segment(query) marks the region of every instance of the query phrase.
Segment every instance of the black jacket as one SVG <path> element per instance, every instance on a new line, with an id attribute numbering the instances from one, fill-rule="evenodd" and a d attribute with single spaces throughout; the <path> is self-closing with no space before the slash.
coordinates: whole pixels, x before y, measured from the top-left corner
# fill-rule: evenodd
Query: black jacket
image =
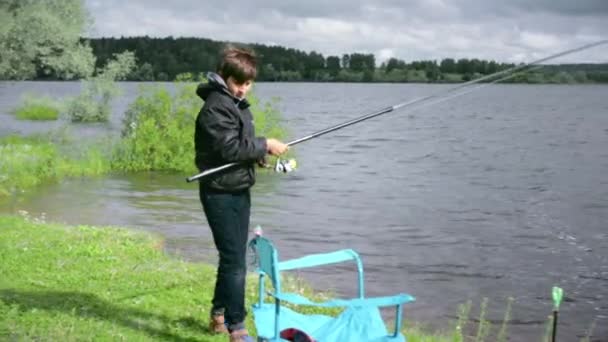
<path id="1" fill-rule="evenodd" d="M 201 172 L 207 169 L 233 162 L 240 162 L 240 165 L 209 176 L 209 177 L 201 180 L 203 188 L 229 192 L 247 189 L 255 183 L 255 162 L 264 158 L 266 151 L 266 139 L 262 137 L 255 137 L 252 114 L 249 108 L 249 103 L 244 99 L 238 99 L 230 94 L 222 78 L 214 73 L 208 73 L 209 82 L 200 84 L 196 92 L 205 102 L 196 119 L 195 134 L 195 149 L 196 153 L 195 162 Z"/>

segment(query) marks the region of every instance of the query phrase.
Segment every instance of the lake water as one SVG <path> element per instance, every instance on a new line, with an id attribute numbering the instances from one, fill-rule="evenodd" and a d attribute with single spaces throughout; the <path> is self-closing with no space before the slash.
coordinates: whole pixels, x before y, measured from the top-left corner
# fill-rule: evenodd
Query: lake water
<path id="1" fill-rule="evenodd" d="M 441 326 L 457 315 L 458 304 L 471 300 L 475 315 L 484 296 L 489 299 L 488 314 L 491 321 L 501 321 L 509 297 L 514 297 L 510 330 L 513 341 L 539 341 L 552 308 L 551 286 L 562 286 L 566 298 L 561 308 L 559 337 L 568 342 L 584 336 L 593 324 L 595 340 L 608 341 L 608 85 L 494 85 L 446 102 L 415 111 L 397 111 L 293 147 L 300 169 L 290 174 L 262 175 L 254 189 L 252 227 L 259 223 L 278 247 L 281 259 L 344 248 L 356 249 L 363 257 L 368 295 L 385 295 L 406 291 L 418 299 L 405 309 L 405 318 Z M 165 237 L 168 252 L 184 258 L 212 262 L 216 259 L 211 236 L 198 201 L 196 185 L 184 182 L 185 174 L 145 173 L 71 180 L 45 185 L 1 207 L 2 212 L 25 210 L 35 215 L 45 213 L 47 220 L 98 225 L 117 225 L 158 232 Z M 448 85 L 378 84 L 257 83 L 255 92 L 263 101 L 275 97 L 293 139 L 356 116 L 445 89 Z M 67 123 L 17 121 L 9 113 L 24 92 L 43 93 L 59 98 L 77 93 L 79 83 L 29 82 L 0 82 L 0 135 L 44 132 Z M 137 94 L 137 83 L 121 83 L 126 93 L 114 102 L 113 115 L 109 124 L 72 125 L 71 133 L 83 139 L 119 132 L 124 111 Z M 331 289 L 345 295 L 354 294 L 356 287 L 354 267 L 341 266 L 300 273 L 318 289 Z"/>

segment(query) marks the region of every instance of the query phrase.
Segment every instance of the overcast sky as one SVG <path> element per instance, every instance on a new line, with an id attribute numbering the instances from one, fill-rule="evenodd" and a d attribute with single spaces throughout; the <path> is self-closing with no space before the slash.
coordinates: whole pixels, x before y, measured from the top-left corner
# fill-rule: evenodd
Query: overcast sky
<path id="1" fill-rule="evenodd" d="M 190 0 L 85 0 L 94 22 L 89 35 L 93 37 L 109 36 L 200 37 L 216 40 L 248 43 L 275 44 L 307 51 L 317 51 L 325 56 L 356 52 L 374 53 L 379 63 L 393 56 L 405 60 L 438 59 L 447 57 L 492 59 L 503 62 L 525 62 L 591 42 L 608 38 L 608 0 L 350 0 L 237 0 L 215 1 Z M 553 62 L 608 62 L 608 44 Z"/>

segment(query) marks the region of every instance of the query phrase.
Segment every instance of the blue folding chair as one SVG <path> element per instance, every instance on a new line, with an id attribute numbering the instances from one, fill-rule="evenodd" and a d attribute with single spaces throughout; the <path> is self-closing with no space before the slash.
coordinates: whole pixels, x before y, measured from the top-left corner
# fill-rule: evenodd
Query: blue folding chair
<path id="1" fill-rule="evenodd" d="M 364 297 L 364 274 L 361 259 L 355 251 L 348 249 L 322 254 L 314 254 L 291 260 L 279 262 L 278 252 L 271 241 L 261 236 L 257 236 L 249 242 L 257 257 L 257 271 L 259 275 L 259 300 L 253 306 L 254 319 L 259 341 L 286 341 L 280 337 L 282 331 L 295 330 L 304 332 L 318 342 L 345 342 L 349 341 L 364 342 L 405 342 L 405 338 L 400 331 L 402 324 L 402 304 L 414 301 L 414 297 L 404 293 L 393 296 L 369 298 Z M 281 286 L 281 272 L 342 262 L 355 261 L 358 271 L 358 297 L 353 299 L 334 299 L 322 302 L 315 302 L 299 294 L 283 292 Z M 318 314 L 312 315 L 303 314 L 282 305 L 282 301 L 296 305 L 323 307 L 341 307 L 345 309 L 336 317 Z M 390 335 L 380 314 L 379 307 L 396 306 L 396 317 L 394 330 Z M 271 279 L 272 288 L 268 293 L 275 301 L 266 303 L 265 279 L 266 275 Z"/>

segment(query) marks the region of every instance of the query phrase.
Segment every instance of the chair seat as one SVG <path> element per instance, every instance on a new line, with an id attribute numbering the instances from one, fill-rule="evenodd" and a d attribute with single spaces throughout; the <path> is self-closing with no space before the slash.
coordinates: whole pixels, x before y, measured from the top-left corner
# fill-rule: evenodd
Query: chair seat
<path id="1" fill-rule="evenodd" d="M 347 341 L 370 342 L 406 342 L 404 337 L 400 332 L 395 336 L 389 335 L 378 308 L 366 307 L 348 307 L 342 313 L 319 328 L 310 334 L 317 342 L 342 342 Z"/>
<path id="2" fill-rule="evenodd" d="M 302 331 L 310 332 L 315 331 L 333 319 L 333 317 L 324 315 L 307 315 L 299 313 L 287 307 L 281 306 L 279 323 L 280 331 L 290 328 L 296 328 Z M 275 304 L 271 303 L 265 303 L 261 306 L 256 303 L 253 307 L 254 320 L 257 331 L 257 335 L 262 338 L 271 339 L 275 338 L 274 333 L 274 324 L 270 324 L 275 321 Z"/>
<path id="3" fill-rule="evenodd" d="M 370 342 L 405 342 L 404 336 L 400 333 L 395 336 L 388 335 L 382 319 L 379 310 L 367 308 L 349 307 L 336 317 L 321 315 L 307 315 L 299 313 L 289 308 L 281 306 L 279 326 L 281 331 L 292 327 L 307 332 L 318 342 L 342 342 L 347 341 Z M 280 339 L 276 340 L 274 334 L 274 326 L 267 322 L 273 322 L 275 317 L 275 305 L 271 303 L 264 303 L 261 307 L 257 304 L 253 306 L 254 319 L 257 330 L 258 337 L 275 341 L 284 341 Z"/>

